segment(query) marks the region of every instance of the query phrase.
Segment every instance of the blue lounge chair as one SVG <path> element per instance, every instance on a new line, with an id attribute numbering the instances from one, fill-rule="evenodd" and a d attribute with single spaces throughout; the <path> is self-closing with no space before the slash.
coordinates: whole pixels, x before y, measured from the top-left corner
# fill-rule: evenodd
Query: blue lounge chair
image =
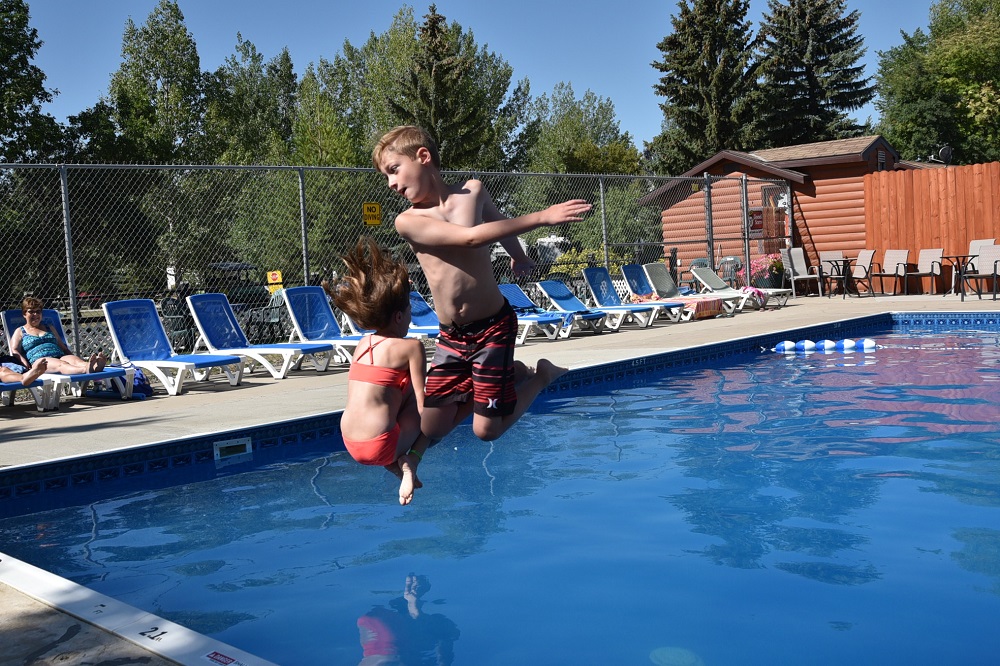
<path id="1" fill-rule="evenodd" d="M 411 313 L 411 324 L 409 329 L 411 337 L 435 337 L 439 335 L 440 331 L 440 322 L 436 313 L 430 306 L 424 297 L 418 291 L 411 291 L 410 295 Z"/>
<path id="2" fill-rule="evenodd" d="M 134 372 L 131 368 L 109 367 L 100 371 L 69 375 L 57 373 L 45 373 L 39 378 L 43 381 L 49 381 L 54 385 L 46 408 L 58 409 L 60 395 L 65 394 L 80 397 L 90 383 L 110 382 L 115 385 L 123 399 L 131 399 L 132 393 Z M 0 315 L 9 350 L 11 347 L 11 337 L 17 328 L 25 324 L 25 319 L 21 310 L 4 310 Z M 61 321 L 61 317 L 58 311 L 53 309 L 42 309 L 42 325 L 47 327 L 63 340 L 67 340 Z"/>
<path id="3" fill-rule="evenodd" d="M 311 342 L 332 344 L 339 360 L 344 363 L 351 364 L 354 350 L 361 339 L 363 334 L 344 334 L 332 309 L 328 295 L 321 286 L 300 286 L 286 288 L 281 292 L 288 310 L 292 326 L 289 342 Z"/>
<path id="4" fill-rule="evenodd" d="M 537 333 L 543 334 L 547 338 L 551 340 L 561 337 L 568 337 L 572 330 L 572 317 L 559 313 L 544 310 L 532 301 L 519 285 L 509 283 L 498 284 L 501 292 L 510 304 L 517 315 L 519 328 L 520 329 L 516 343 L 523 344 L 528 336 Z M 599 314 L 594 318 L 600 318 Z"/>
<path id="5" fill-rule="evenodd" d="M 19 382 L 0 382 L 0 405 L 9 406 L 13 404 L 15 391 L 24 389 L 30 392 L 38 411 L 53 409 L 58 405 L 58 395 L 51 380 L 44 380 L 40 378 L 26 386 Z"/>
<path id="6" fill-rule="evenodd" d="M 649 302 L 661 304 L 678 303 L 683 304 L 683 310 L 680 316 L 681 321 L 687 321 L 703 317 L 720 315 L 724 312 L 730 316 L 735 312 L 735 304 L 727 308 L 726 301 L 720 297 L 708 295 L 701 295 L 686 297 L 676 294 L 672 296 L 663 296 L 650 284 L 646 272 L 640 264 L 626 264 L 621 267 L 623 277 L 629 292 L 633 299 L 647 298 L 650 300 L 636 302 Z"/>
<path id="7" fill-rule="evenodd" d="M 239 356 L 210 354 L 175 354 L 153 301 L 148 299 L 132 299 L 120 301 L 107 302 L 102 305 L 115 348 L 115 357 L 123 363 L 147 370 L 157 378 L 171 396 L 179 395 L 189 375 L 196 381 L 206 381 L 214 368 L 219 368 L 223 372 L 232 386 L 240 385 L 243 372 L 243 361 Z"/>
<path id="8" fill-rule="evenodd" d="M 581 270 L 583 278 L 590 292 L 595 307 L 607 313 L 622 313 L 622 321 L 615 328 L 619 328 L 621 324 L 630 319 L 636 322 L 640 328 L 651 326 L 653 322 L 665 309 L 658 306 L 645 304 L 625 304 L 619 296 L 607 269 L 603 267 L 589 267 Z M 683 304 L 678 303 L 675 307 L 680 308 Z"/>
<path id="9" fill-rule="evenodd" d="M 622 301 L 607 269 L 603 267 L 589 267 L 582 270 L 586 282 L 599 308 L 613 307 L 617 305 L 624 307 L 629 305 Z M 693 309 L 686 309 L 684 302 L 677 300 L 653 299 L 639 302 L 632 305 L 638 305 L 655 307 L 653 318 L 660 316 L 666 316 L 671 322 L 689 321 L 694 313 Z M 652 295 L 652 288 L 647 285 L 648 291 L 634 292 L 631 284 L 626 277 L 625 286 L 632 295 Z M 646 279 L 642 274 L 642 283 Z M 640 276 L 633 276 L 637 281 Z M 641 283 L 636 286 L 641 287 Z"/>
<path id="10" fill-rule="evenodd" d="M 243 356 L 246 372 L 252 372 L 255 364 L 260 364 L 276 379 L 285 378 L 291 369 L 299 369 L 304 359 L 309 358 L 317 371 L 326 371 L 333 354 L 333 345 L 328 343 L 296 343 L 250 344 L 224 293 L 190 295 L 186 299 L 199 333 L 194 346 L 195 353 L 203 345 L 209 353 Z M 281 366 L 276 366 L 270 358 L 281 357 Z"/>
<path id="11" fill-rule="evenodd" d="M 578 330 L 590 330 L 596 333 L 600 333 L 606 328 L 617 331 L 625 317 L 625 313 L 618 313 L 610 314 L 602 310 L 597 310 L 589 308 L 573 294 L 563 281 L 556 280 L 545 280 L 535 283 L 539 290 L 548 300 L 552 308 L 557 312 L 566 314 L 572 317 L 570 324 Z"/>

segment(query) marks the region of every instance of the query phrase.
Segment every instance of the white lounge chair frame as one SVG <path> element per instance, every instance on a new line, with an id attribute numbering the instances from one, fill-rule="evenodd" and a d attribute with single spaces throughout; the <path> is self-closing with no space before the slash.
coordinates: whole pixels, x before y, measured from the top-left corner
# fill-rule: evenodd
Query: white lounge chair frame
<path id="1" fill-rule="evenodd" d="M 753 295 L 753 291 L 740 291 L 731 287 L 710 268 L 701 268 L 697 267 L 692 269 L 692 273 L 702 286 L 705 293 L 734 296 L 738 295 L 740 299 L 737 304 L 737 311 L 742 311 L 746 304 Z M 768 302 L 780 308 L 787 304 L 788 297 L 793 293 L 791 289 L 779 288 L 757 288 L 768 297 Z"/>

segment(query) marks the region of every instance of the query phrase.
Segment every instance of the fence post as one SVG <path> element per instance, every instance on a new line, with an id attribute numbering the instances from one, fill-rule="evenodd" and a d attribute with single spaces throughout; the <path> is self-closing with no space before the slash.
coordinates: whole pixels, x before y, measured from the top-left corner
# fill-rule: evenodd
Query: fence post
<path id="1" fill-rule="evenodd" d="M 300 218 L 301 232 L 303 267 L 303 277 L 304 285 L 309 286 L 310 282 L 310 275 L 308 251 L 307 220 L 307 213 L 305 187 L 304 168 L 300 167 L 297 169 L 299 184 Z"/>
<path id="2" fill-rule="evenodd" d="M 748 185 L 748 176 L 744 173 L 741 178 L 742 233 L 744 257 L 743 263 L 745 274 L 745 278 L 746 286 L 751 286 L 750 273 L 750 244 L 749 231 L 750 225 L 749 208 Z"/>
<path id="3" fill-rule="evenodd" d="M 793 213 L 794 209 L 792 195 L 792 187 L 790 181 L 785 181 L 786 216 L 785 241 L 785 246 L 791 248 L 794 242 L 795 221 L 793 217 Z"/>
<path id="4" fill-rule="evenodd" d="M 610 270 L 609 261 L 609 252 L 608 229 L 607 225 L 605 201 L 604 181 L 603 176 L 599 176 L 599 186 L 601 210 L 602 231 L 603 249 L 604 258 L 603 263 L 606 269 Z"/>
<path id="5" fill-rule="evenodd" d="M 707 244 L 707 251 L 709 266 L 714 270 L 716 264 L 714 254 L 714 235 L 712 211 L 712 183 L 710 174 L 704 171 L 704 189 L 706 224 Z"/>
<path id="6" fill-rule="evenodd" d="M 80 321 L 74 265 L 74 259 L 72 243 L 72 231 L 70 213 L 70 207 L 68 187 L 68 171 L 65 164 L 59 164 L 62 201 L 62 208 L 64 227 L 64 240 L 67 265 L 67 274 L 73 335 L 73 350 L 80 350 Z"/>

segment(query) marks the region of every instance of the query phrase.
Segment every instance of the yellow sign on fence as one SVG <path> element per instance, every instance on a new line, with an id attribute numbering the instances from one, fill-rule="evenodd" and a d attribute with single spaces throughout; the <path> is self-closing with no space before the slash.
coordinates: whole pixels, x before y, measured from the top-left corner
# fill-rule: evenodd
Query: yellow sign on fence
<path id="1" fill-rule="evenodd" d="M 283 280 L 281 271 L 273 270 L 267 272 L 268 289 L 272 294 L 274 293 L 283 287 Z"/>
<path id="2" fill-rule="evenodd" d="M 377 226 L 381 225 L 381 205 L 376 202 L 365 202 L 363 205 L 363 219 L 366 226 Z"/>

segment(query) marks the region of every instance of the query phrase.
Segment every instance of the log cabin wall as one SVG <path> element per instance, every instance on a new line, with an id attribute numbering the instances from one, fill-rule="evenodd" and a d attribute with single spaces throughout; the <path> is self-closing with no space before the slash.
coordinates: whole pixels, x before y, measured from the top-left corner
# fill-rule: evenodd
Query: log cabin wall
<path id="1" fill-rule="evenodd" d="M 704 179 L 690 181 L 691 193 L 684 200 L 661 212 L 663 238 L 668 248 L 677 247 L 677 255 L 682 269 L 686 269 L 695 258 L 708 258 L 706 206 Z M 722 256 L 730 255 L 743 256 L 742 230 L 743 220 L 740 174 L 731 174 L 734 177 L 712 183 L 712 212 L 713 234 L 715 240 L 714 255 L 717 264 Z"/>
<path id="2" fill-rule="evenodd" d="M 811 167 L 808 172 L 812 179 L 805 185 L 793 185 L 793 218 L 794 224 L 793 245 L 803 247 L 811 265 L 816 265 L 820 251 L 841 250 L 845 256 L 856 256 L 859 251 L 866 248 L 866 238 L 864 188 L 866 167 L 859 168 L 858 164 Z"/>

